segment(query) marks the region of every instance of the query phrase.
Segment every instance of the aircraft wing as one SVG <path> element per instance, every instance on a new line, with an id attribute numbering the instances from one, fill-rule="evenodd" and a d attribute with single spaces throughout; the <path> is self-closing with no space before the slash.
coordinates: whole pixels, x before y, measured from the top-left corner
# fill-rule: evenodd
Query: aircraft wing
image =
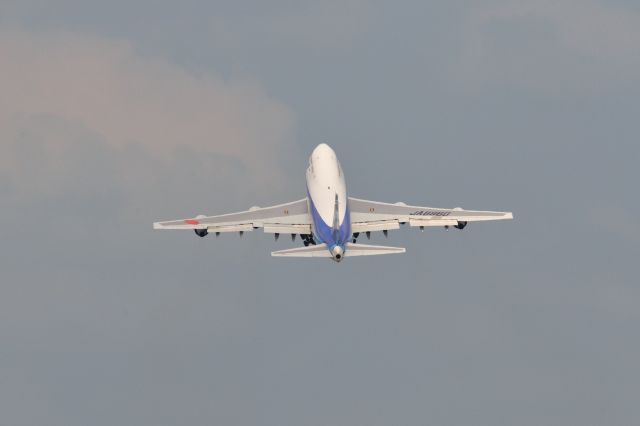
<path id="1" fill-rule="evenodd" d="M 211 216 L 200 215 L 192 218 L 159 222 L 154 223 L 154 229 L 193 230 L 219 233 L 224 232 L 234 232 L 251 231 L 258 228 L 263 228 L 266 233 L 311 234 L 311 218 L 309 214 L 307 198 L 304 199 L 292 202 L 264 208 L 254 207 L 246 211 L 221 215 Z"/>
<path id="2" fill-rule="evenodd" d="M 450 209 L 412 206 L 401 203 L 394 204 L 358 199 L 349 197 L 349 206 L 353 233 L 390 230 L 399 229 L 399 224 L 408 223 L 412 226 L 426 227 L 431 226 L 454 226 L 462 229 L 468 222 L 513 219 L 513 214 L 509 212 L 479 211 L 466 210 L 459 208 Z"/>

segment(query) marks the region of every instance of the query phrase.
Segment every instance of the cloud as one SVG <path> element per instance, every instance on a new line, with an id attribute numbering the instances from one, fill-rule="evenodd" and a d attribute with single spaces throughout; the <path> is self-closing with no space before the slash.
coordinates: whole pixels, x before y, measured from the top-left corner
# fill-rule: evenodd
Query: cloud
<path id="1" fill-rule="evenodd" d="M 101 417 L 112 423 L 114 412 L 140 423 L 163 423 L 144 417 L 157 410 L 157 397 L 173 412 L 198 413 L 198 407 L 214 406 L 217 414 L 227 407 L 235 414 L 240 397 L 230 389 L 244 369 L 244 346 L 254 327 L 253 287 L 236 283 L 256 283 L 262 268 L 248 268 L 239 254 L 241 241 L 227 239 L 228 250 L 209 251 L 217 241 L 200 239 L 191 233 L 156 233 L 150 226 L 154 220 L 203 213 L 221 213 L 237 204 L 247 208 L 247 193 L 264 191 L 275 203 L 288 169 L 280 163 L 292 154 L 293 113 L 283 104 L 269 97 L 255 82 L 226 80 L 212 74 L 195 74 L 160 58 L 143 57 L 127 42 L 73 35 L 38 36 L 31 33 L 0 33 L 0 197 L 3 201 L 0 211 L 1 267 L 0 337 L 12 347 L 0 367 L 2 411 L 13 423 L 36 424 L 46 415 L 50 424 L 73 424 L 79 418 Z M 205 391 L 194 390 L 194 380 L 205 386 L 225 380 L 224 393 L 203 401 Z M 242 270 L 235 275 L 210 273 L 218 268 L 210 267 L 213 253 L 217 264 Z M 186 360 L 184 365 L 200 367 L 182 369 L 174 364 L 181 353 L 198 354 L 200 361 Z M 136 388 L 119 382 L 136 376 L 142 385 L 129 395 L 122 390 Z M 164 265 L 175 259 L 187 260 L 162 271 L 152 263 Z M 76 389 L 87 388 L 86 379 L 94 383 L 94 392 L 75 394 Z M 215 381 L 198 373 L 206 371 L 216 375 Z M 99 407 L 104 400 L 119 407 Z M 155 392 L 154 388 L 173 389 L 170 393 Z M 210 363 L 225 356 L 229 362 Z M 167 375 L 157 374 L 157 370 L 172 371 Z"/>
<path id="2" fill-rule="evenodd" d="M 481 84 L 511 84 L 545 90 L 569 89 L 592 92 L 622 85 L 634 79 L 640 71 L 640 13 L 617 6 L 606 5 L 597 1 L 560 0 L 552 1 L 499 1 L 471 8 L 463 27 L 464 43 L 461 62 L 457 68 L 464 80 Z"/>
<path id="3" fill-rule="evenodd" d="M 257 13 L 245 14 L 231 18 L 214 17 L 211 23 L 212 41 L 217 47 L 229 49 L 244 48 L 254 46 L 285 47 L 297 47 L 307 49 L 342 49 L 349 48 L 358 36 L 366 32 L 372 20 L 371 9 L 367 0 L 356 0 L 338 1 L 332 0 L 323 2 L 308 2 L 285 11 L 270 9 L 265 13 Z"/>
<path id="4" fill-rule="evenodd" d="M 256 82 L 223 79 L 215 74 L 191 72 L 162 58 L 141 56 L 128 42 L 101 38 L 89 38 L 71 34 L 40 35 L 0 31 L 0 89 L 0 190 L 10 188 L 18 193 L 59 194 L 78 186 L 97 191 L 96 185 L 107 182 L 118 189 L 137 184 L 141 189 L 167 182 L 162 175 L 195 174 L 194 178 L 220 182 L 241 178 L 244 184 L 265 187 L 283 184 L 280 162 L 291 150 L 294 119 L 292 113 L 285 105 L 269 96 Z M 97 174 L 105 178 L 91 186 L 92 176 Z"/>

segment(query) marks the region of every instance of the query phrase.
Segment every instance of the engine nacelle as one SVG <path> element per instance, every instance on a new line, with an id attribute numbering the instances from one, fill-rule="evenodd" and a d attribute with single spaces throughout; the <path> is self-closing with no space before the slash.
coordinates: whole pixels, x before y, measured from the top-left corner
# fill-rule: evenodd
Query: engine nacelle
<path id="1" fill-rule="evenodd" d="M 458 224 L 456 225 L 454 225 L 454 227 L 460 230 L 464 229 L 467 225 L 468 222 L 464 221 L 458 221 Z"/>
<path id="2" fill-rule="evenodd" d="M 194 229 L 195 234 L 199 236 L 200 237 L 204 237 L 209 234 L 207 229 Z"/>

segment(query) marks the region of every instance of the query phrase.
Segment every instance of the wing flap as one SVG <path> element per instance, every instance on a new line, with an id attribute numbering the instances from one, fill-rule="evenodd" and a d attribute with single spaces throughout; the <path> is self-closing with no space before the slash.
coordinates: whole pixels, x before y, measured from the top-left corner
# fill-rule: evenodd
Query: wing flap
<path id="1" fill-rule="evenodd" d="M 297 225 L 293 224 L 289 225 L 281 224 L 264 224 L 264 233 L 278 233 L 285 234 L 289 233 L 292 234 L 311 234 L 311 225 Z"/>
<path id="2" fill-rule="evenodd" d="M 371 232 L 389 230 L 396 230 L 400 228 L 399 221 L 397 220 L 391 220 L 389 221 L 384 221 L 362 222 L 356 222 L 351 224 L 353 234 L 354 233 Z"/>
<path id="3" fill-rule="evenodd" d="M 253 224 L 241 224 L 237 225 L 217 226 L 210 226 L 207 228 L 208 232 L 216 232 L 220 233 L 231 232 L 238 232 L 253 231 L 254 229 Z"/>
<path id="4" fill-rule="evenodd" d="M 410 218 L 409 221 L 410 226 L 414 227 L 418 226 L 422 227 L 426 227 L 433 226 L 431 227 L 442 226 L 454 226 L 458 224 L 458 220 L 446 219 L 431 219 L 433 220 L 416 219 Z"/>

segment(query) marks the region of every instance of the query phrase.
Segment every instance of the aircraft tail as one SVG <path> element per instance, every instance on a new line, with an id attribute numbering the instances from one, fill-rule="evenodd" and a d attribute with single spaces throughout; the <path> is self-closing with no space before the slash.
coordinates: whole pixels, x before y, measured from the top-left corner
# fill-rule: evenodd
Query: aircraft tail
<path id="1" fill-rule="evenodd" d="M 400 247 L 379 246 L 351 243 L 346 243 L 345 257 L 366 256 L 374 255 L 395 254 L 405 253 L 407 249 Z"/>
<path id="2" fill-rule="evenodd" d="M 406 252 L 405 248 L 399 247 L 378 246 L 361 244 L 347 243 L 344 255 L 346 257 L 364 256 L 390 254 L 397 254 Z M 302 247 L 277 251 L 271 253 L 272 256 L 277 257 L 301 257 L 310 258 L 314 257 L 327 258 L 332 258 L 332 256 L 328 249 L 326 244 L 319 244 L 306 247 Z"/>
<path id="3" fill-rule="evenodd" d="M 296 248 L 277 251 L 272 252 L 271 255 L 274 257 L 320 257 L 331 258 L 332 256 L 328 250 L 326 244 L 321 244 L 317 245 L 313 245 L 306 247 L 302 247 Z"/>

